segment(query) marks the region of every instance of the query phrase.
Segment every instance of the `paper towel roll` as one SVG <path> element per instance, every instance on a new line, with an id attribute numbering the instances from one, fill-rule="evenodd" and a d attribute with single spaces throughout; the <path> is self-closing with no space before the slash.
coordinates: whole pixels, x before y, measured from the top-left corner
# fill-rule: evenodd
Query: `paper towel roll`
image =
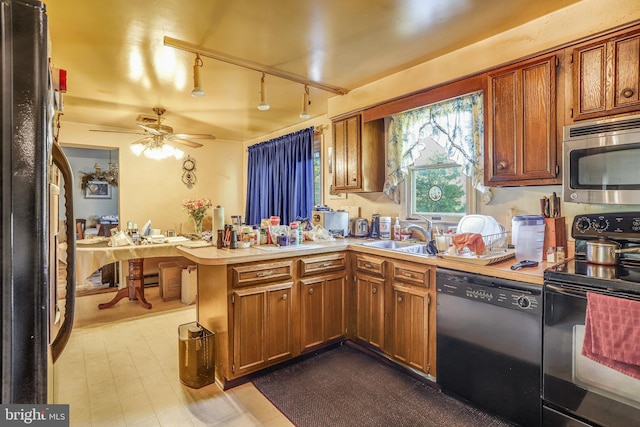
<path id="1" fill-rule="evenodd" d="M 213 229 L 213 234 L 216 235 L 218 229 L 219 230 L 224 229 L 225 220 L 224 219 L 224 208 L 223 208 L 218 205 L 214 208 L 213 209 L 213 223 L 212 221 Z"/>

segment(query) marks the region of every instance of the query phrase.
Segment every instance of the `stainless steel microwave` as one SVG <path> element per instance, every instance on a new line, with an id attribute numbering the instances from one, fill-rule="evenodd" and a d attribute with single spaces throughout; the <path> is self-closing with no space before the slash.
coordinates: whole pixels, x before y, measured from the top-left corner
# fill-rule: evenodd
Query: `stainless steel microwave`
<path id="1" fill-rule="evenodd" d="M 563 199 L 567 202 L 598 204 L 640 204 L 640 115 L 635 115 L 592 121 L 581 122 L 564 128 L 563 145 Z"/>

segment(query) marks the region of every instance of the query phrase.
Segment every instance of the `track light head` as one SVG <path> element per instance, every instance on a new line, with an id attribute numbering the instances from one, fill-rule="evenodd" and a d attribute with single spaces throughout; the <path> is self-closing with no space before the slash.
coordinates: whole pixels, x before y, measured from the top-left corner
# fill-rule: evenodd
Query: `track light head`
<path id="1" fill-rule="evenodd" d="M 190 94 L 194 97 L 202 97 L 205 93 L 202 87 L 201 83 L 199 70 L 203 65 L 203 63 L 199 55 L 200 54 L 196 54 L 195 64 L 194 62 L 193 70 L 194 88 Z"/>
<path id="2" fill-rule="evenodd" d="M 302 111 L 299 117 L 302 119 L 309 119 L 310 115 L 308 111 L 308 107 L 310 104 L 309 94 L 309 90 L 308 85 L 305 85 L 304 88 L 303 100 Z"/>
<path id="3" fill-rule="evenodd" d="M 265 111 L 270 109 L 270 105 L 268 103 L 266 99 L 266 91 L 265 78 L 265 74 L 263 71 L 260 83 L 260 103 L 257 108 L 262 111 Z"/>

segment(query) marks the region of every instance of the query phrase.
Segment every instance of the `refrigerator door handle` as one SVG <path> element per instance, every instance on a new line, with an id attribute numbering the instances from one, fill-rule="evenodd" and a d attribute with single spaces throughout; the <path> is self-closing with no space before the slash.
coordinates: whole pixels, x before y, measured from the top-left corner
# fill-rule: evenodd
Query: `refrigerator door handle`
<path id="1" fill-rule="evenodd" d="M 59 331 L 51 345 L 51 352 L 54 364 L 67 344 L 72 331 L 74 319 L 76 283 L 75 266 L 76 262 L 75 258 L 76 242 L 75 227 L 66 227 L 67 252 L 65 310 L 64 319 Z M 73 208 L 73 174 L 69 163 L 62 150 L 57 143 L 52 143 L 52 155 L 53 163 L 57 166 L 61 173 L 64 180 L 65 210 L 66 218 L 68 224 L 75 224 Z"/>

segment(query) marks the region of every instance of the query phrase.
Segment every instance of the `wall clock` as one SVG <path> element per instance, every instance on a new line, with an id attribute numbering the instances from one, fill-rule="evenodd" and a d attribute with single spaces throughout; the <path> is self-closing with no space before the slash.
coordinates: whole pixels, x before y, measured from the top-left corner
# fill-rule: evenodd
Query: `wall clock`
<path id="1" fill-rule="evenodd" d="M 182 181 L 188 188 L 192 188 L 195 184 L 197 180 L 195 173 L 196 166 L 195 159 L 190 156 L 186 156 L 188 157 L 183 161 L 182 169 L 183 169 Z"/>

